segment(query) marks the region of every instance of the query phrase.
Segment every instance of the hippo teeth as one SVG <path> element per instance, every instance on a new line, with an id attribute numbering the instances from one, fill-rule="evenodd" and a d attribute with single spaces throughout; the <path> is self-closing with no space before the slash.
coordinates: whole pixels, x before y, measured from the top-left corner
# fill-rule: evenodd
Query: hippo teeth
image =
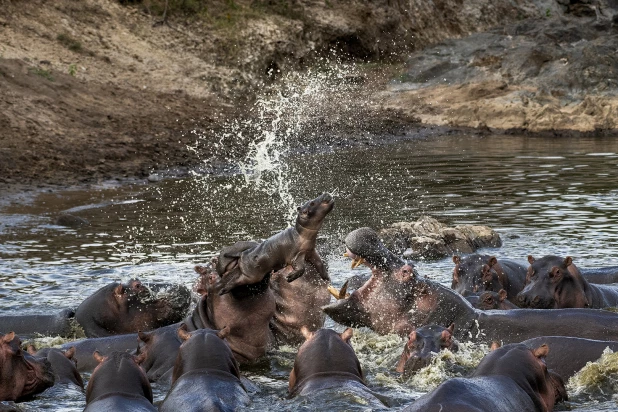
<path id="1" fill-rule="evenodd" d="M 327 285 L 329 286 L 327 288 L 331 295 L 335 297 L 335 298 L 339 300 L 340 299 L 339 295 L 339 291 L 331 285 Z"/>
<path id="2" fill-rule="evenodd" d="M 357 257 L 352 261 L 351 268 L 353 269 L 359 266 L 365 262 L 365 259 L 361 257 Z"/>

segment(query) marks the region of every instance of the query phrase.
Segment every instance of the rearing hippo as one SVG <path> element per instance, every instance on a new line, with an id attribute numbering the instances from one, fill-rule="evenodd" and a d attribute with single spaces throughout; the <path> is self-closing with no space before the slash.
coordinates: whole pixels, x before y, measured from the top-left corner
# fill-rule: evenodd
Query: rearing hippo
<path id="1" fill-rule="evenodd" d="M 573 336 L 604 340 L 618 340 L 618 315 L 607 311 L 587 309 L 564 309 L 548 311 L 525 309 L 494 311 L 475 310 L 466 299 L 452 290 L 428 279 L 418 276 L 404 263 L 400 268 L 395 267 L 385 276 L 384 272 L 372 266 L 372 276 L 363 286 L 352 293 L 349 298 L 339 300 L 323 309 L 335 321 L 348 326 L 366 326 L 381 334 L 396 332 L 403 335 L 419 327 L 430 324 L 447 325 L 455 323 L 454 337 L 460 340 L 471 340 L 483 342 L 500 341 L 507 343 L 516 342 L 542 335 Z M 356 238 L 355 243 L 376 243 L 377 235 L 370 228 L 362 228 L 351 233 L 346 240 Z M 371 261 L 392 262 L 391 252 L 385 252 L 381 260 L 375 257 Z M 353 251 L 352 243 L 347 247 Z M 362 254 L 355 259 L 365 258 Z M 387 249 L 382 245 L 379 249 Z"/>
<path id="2" fill-rule="evenodd" d="M 329 280 L 324 264 L 315 249 L 318 232 L 322 226 L 325 217 L 333 209 L 334 200 L 330 194 L 324 193 L 315 199 L 308 201 L 298 209 L 298 214 L 295 225 L 276 234 L 254 247 L 238 250 L 230 250 L 223 254 L 223 258 L 236 260 L 236 264 L 232 265 L 228 264 L 226 273 L 220 273 L 219 290 L 220 295 L 228 293 L 234 288 L 239 286 L 259 283 L 267 275 L 291 264 L 292 270 L 287 276 L 287 281 L 291 282 L 304 274 L 307 261 L 313 265 L 324 280 Z"/>

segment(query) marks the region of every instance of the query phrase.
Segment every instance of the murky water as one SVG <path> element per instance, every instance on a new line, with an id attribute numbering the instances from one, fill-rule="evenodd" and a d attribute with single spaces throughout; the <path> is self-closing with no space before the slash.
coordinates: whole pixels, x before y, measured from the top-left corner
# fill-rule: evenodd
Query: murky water
<path id="1" fill-rule="evenodd" d="M 263 239 L 288 225 L 291 198 L 294 205 L 328 190 L 336 196 L 336 205 L 321 233 L 319 248 L 336 286 L 353 273 L 341 256 L 343 236 L 359 226 L 383 227 L 397 221 L 411 221 L 426 213 L 448 224 L 474 223 L 490 225 L 502 235 L 504 247 L 490 252 L 500 257 L 523 259 L 529 254 L 540 256 L 551 253 L 571 256 L 582 266 L 618 265 L 618 141 L 614 139 L 560 139 L 513 136 L 434 136 L 388 141 L 373 146 L 336 149 L 326 146 L 312 154 L 295 154 L 279 161 L 285 162 L 285 174 L 258 186 L 235 172 L 236 167 L 216 176 L 196 173 L 193 178 L 127 186 L 107 186 L 98 190 L 42 193 L 30 203 L 9 205 L 0 210 L 0 314 L 49 312 L 78 304 L 88 295 L 109 282 L 136 276 L 145 281 L 176 281 L 190 286 L 196 277 L 191 267 L 209 260 L 223 246 L 241 239 Z M 403 382 L 391 370 L 404 344 L 399 338 L 362 331 L 353 340 L 372 389 L 402 406 L 449 375 L 448 362 L 437 363 L 425 372 L 427 377 Z M 273 353 L 262 366 L 246 372 L 262 390 L 254 398 L 253 410 L 319 410 L 322 404 L 298 403 L 285 399 L 287 380 L 296 349 L 284 348 Z M 26 406 L 26 410 L 81 410 L 85 404 L 82 394 L 69 390 L 45 394 Z M 615 410 L 613 390 L 608 393 L 572 393 L 571 410 Z M 434 262 L 419 262 L 419 272 L 448 285 L 452 266 L 450 259 Z M 88 219 L 92 225 L 75 230 L 52 225 L 55 217 L 63 211 Z M 346 399 L 334 401 L 333 410 L 364 410 L 363 406 Z M 479 350 L 476 346 L 461 356 L 477 359 Z M 287 189 L 280 187 L 281 178 L 287 182 Z M 155 391 L 161 400 L 165 390 Z"/>

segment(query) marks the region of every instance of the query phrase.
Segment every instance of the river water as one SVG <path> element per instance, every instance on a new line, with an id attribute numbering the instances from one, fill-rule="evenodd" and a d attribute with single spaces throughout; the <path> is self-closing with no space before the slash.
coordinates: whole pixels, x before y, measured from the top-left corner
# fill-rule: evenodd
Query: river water
<path id="1" fill-rule="evenodd" d="M 328 144 L 278 159 L 272 173 L 250 176 L 235 164 L 217 174 L 193 173 L 192 177 L 129 185 L 106 183 L 95 189 L 39 193 L 26 201 L 4 199 L 0 214 L 0 314 L 43 313 L 79 304 L 86 296 L 110 282 L 137 276 L 144 281 L 175 281 L 191 287 L 196 277 L 191 267 L 208 261 L 223 246 L 244 239 L 261 240 L 288 226 L 292 206 L 328 190 L 337 201 L 321 232 L 318 249 L 328 263 L 330 275 L 337 286 L 354 273 L 342 256 L 342 240 L 349 231 L 362 226 L 381 228 L 398 221 L 411 221 L 426 213 L 449 225 L 468 223 L 489 225 L 501 234 L 503 247 L 484 251 L 502 257 L 525 260 L 526 255 L 571 255 L 580 266 L 618 265 L 618 140 L 609 138 L 550 138 L 513 136 L 441 135 L 437 132 L 420 138 L 413 135 L 384 138 L 374 144 L 343 148 Z M 447 377 L 473 368 L 487 349 L 470 345 L 454 359 L 443 357 L 407 383 L 402 381 L 391 370 L 405 343 L 396 336 L 380 337 L 371 332 L 360 330 L 352 340 L 372 388 L 399 406 L 409 402 Z M 270 354 L 265 363 L 245 372 L 261 389 L 253 398 L 252 410 L 321 410 L 324 403 L 285 400 L 288 377 L 296 348 L 283 348 Z M 576 384 L 571 387 L 571 402 L 562 410 L 593 411 L 616 410 L 615 389 L 599 391 Z M 25 410 L 81 410 L 85 403 L 83 394 L 69 390 L 45 394 L 25 405 Z M 418 262 L 418 271 L 448 286 L 453 266 L 450 257 L 439 261 Z M 90 220 L 90 226 L 72 230 L 53 225 L 54 218 L 64 211 Z M 332 410 L 365 410 L 353 398 L 330 399 Z M 165 392 L 154 388 L 159 400 Z"/>

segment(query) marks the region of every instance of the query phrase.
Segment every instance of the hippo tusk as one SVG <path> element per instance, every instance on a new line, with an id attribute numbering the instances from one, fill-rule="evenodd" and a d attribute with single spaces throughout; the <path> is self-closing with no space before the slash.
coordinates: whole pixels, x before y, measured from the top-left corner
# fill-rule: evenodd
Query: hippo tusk
<path id="1" fill-rule="evenodd" d="M 344 252 L 343 257 L 350 257 L 350 255 L 346 252 Z"/>
<path id="2" fill-rule="evenodd" d="M 365 259 L 361 257 L 357 257 L 352 261 L 351 268 L 354 269 L 359 266 L 365 262 Z"/>
<path id="3" fill-rule="evenodd" d="M 339 291 L 334 287 L 332 285 L 328 285 L 328 290 L 332 296 L 333 296 L 338 300 L 349 298 L 349 294 L 346 293 L 347 289 L 348 281 L 346 281 Z"/>
<path id="4" fill-rule="evenodd" d="M 332 296 L 334 296 L 337 300 L 341 299 L 339 293 L 339 292 L 336 288 L 331 285 L 328 285 L 328 290 Z"/>

